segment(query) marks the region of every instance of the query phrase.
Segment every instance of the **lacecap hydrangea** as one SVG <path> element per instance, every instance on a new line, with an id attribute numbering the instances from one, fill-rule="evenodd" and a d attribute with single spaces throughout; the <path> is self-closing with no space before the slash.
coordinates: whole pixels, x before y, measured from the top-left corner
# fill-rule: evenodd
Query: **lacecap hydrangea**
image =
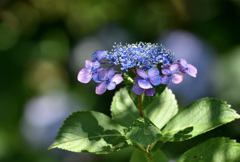
<path id="1" fill-rule="evenodd" d="M 130 80 L 132 80 L 132 89 L 135 94 L 140 95 L 144 92 L 146 96 L 153 96 L 155 92 L 155 86 L 162 84 L 167 84 L 171 81 L 175 84 L 180 84 L 183 80 L 183 74 L 187 74 L 195 78 L 198 70 L 192 65 L 187 63 L 185 59 L 176 60 L 174 54 L 170 50 L 166 49 L 163 45 L 148 43 L 138 42 L 140 43 L 126 44 L 125 45 L 119 44 L 115 44 L 110 52 L 106 51 L 98 50 L 92 55 L 92 60 L 86 60 L 85 64 L 85 68 L 81 69 L 77 77 L 79 82 L 84 83 L 88 83 L 91 79 L 98 84 L 96 87 L 96 94 L 101 95 L 107 90 L 111 90 L 115 89 L 116 85 L 120 84 L 126 80 L 124 76 L 128 76 L 128 81 L 130 76 L 132 76 Z M 115 69 L 121 69 L 117 71 Z M 131 73 L 131 75 L 127 74 Z"/>

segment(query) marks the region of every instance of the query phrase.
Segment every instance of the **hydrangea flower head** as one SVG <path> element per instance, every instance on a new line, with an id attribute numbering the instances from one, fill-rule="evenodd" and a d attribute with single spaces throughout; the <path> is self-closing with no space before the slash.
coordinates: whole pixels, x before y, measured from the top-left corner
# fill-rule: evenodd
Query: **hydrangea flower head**
<path id="1" fill-rule="evenodd" d="M 140 43 L 126 44 L 125 45 L 119 44 L 115 44 L 110 52 L 102 50 L 98 50 L 92 54 L 92 61 L 86 59 L 85 67 L 78 74 L 78 80 L 83 83 L 88 83 L 92 79 L 97 83 L 99 83 L 96 88 L 95 93 L 101 95 L 107 90 L 111 90 L 115 89 L 116 85 L 120 84 L 124 80 L 128 87 L 132 87 L 133 92 L 137 95 L 142 95 L 144 91 L 146 96 L 153 96 L 155 92 L 155 86 L 159 86 L 161 84 L 167 84 L 171 81 L 175 84 L 180 84 L 183 80 L 183 74 L 187 74 L 195 78 L 198 70 L 192 65 L 187 63 L 187 61 L 183 59 L 176 61 L 174 54 L 163 46 L 157 44 L 138 42 Z M 120 71 L 115 72 L 114 67 L 118 65 L 120 67 Z M 124 78 L 121 75 L 127 73 Z M 105 68 L 101 67 L 104 63 Z"/>
<path id="2" fill-rule="evenodd" d="M 164 65 L 168 65 L 172 64 L 175 60 L 174 54 L 169 50 L 167 50 L 164 46 L 156 44 L 147 43 L 139 42 L 141 43 L 128 44 L 124 45 L 120 44 L 116 44 L 106 57 L 107 60 L 116 65 L 122 65 L 121 70 L 123 70 L 127 71 L 132 68 L 136 67 L 140 69 L 147 70 L 154 66 L 159 64 Z"/>

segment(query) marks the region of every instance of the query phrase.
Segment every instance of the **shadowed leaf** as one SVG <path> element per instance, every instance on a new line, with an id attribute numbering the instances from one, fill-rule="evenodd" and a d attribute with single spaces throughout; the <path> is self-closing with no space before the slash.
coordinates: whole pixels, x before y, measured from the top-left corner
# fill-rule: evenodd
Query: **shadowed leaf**
<path id="1" fill-rule="evenodd" d="M 142 151 L 143 150 L 136 149 L 133 153 L 131 157 L 130 162 L 150 162 L 148 161 L 155 162 L 168 162 L 168 158 L 166 156 L 161 150 L 157 150 L 156 152 L 152 153 L 150 153 L 150 157 L 151 156 L 149 160 L 148 157 L 147 153 Z"/>
<path id="2" fill-rule="evenodd" d="M 126 132 L 126 136 L 132 141 L 136 143 L 140 144 L 146 147 L 147 147 L 151 144 L 156 141 L 161 137 L 161 133 L 159 129 L 147 118 L 144 118 L 140 117 L 128 128 Z"/>

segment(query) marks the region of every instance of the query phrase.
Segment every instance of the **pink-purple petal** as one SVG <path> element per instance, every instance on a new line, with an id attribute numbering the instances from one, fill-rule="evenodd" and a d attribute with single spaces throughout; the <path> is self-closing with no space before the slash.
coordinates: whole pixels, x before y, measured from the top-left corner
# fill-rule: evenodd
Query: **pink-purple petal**
<path id="1" fill-rule="evenodd" d="M 92 68 L 93 62 L 89 60 L 86 60 L 85 63 L 85 68 L 90 69 Z"/>
<path id="2" fill-rule="evenodd" d="M 144 70 L 140 69 L 136 69 L 137 74 L 141 77 L 145 79 L 149 76 L 147 74 Z"/>
<path id="3" fill-rule="evenodd" d="M 114 82 L 110 82 L 107 86 L 108 91 L 109 90 L 111 90 L 115 89 L 116 85 L 116 83 Z"/>
<path id="4" fill-rule="evenodd" d="M 108 75 L 108 71 L 106 69 L 102 69 L 98 71 L 98 79 L 102 81 L 106 80 Z"/>
<path id="5" fill-rule="evenodd" d="M 141 88 L 146 89 L 152 88 L 152 86 L 149 81 L 143 79 L 139 79 L 141 80 L 138 80 L 138 84 Z"/>
<path id="6" fill-rule="evenodd" d="M 187 65 L 187 61 L 186 60 L 181 58 L 179 61 L 180 65 L 185 68 Z"/>
<path id="7" fill-rule="evenodd" d="M 171 64 L 169 68 L 172 74 L 175 73 L 176 73 L 180 70 L 180 66 L 179 63 L 174 63 L 172 64 Z"/>
<path id="8" fill-rule="evenodd" d="M 196 67 L 192 66 L 194 65 L 188 64 L 187 66 L 186 73 L 193 77 L 196 77 L 197 71 Z"/>
<path id="9" fill-rule="evenodd" d="M 144 89 L 143 89 L 136 84 L 134 84 L 132 89 L 135 94 L 140 95 L 143 93 Z"/>
<path id="10" fill-rule="evenodd" d="M 160 83 L 161 85 L 161 79 L 162 81 L 161 76 L 157 75 L 158 76 L 155 76 L 151 78 L 150 77 L 150 82 L 155 86 L 159 85 Z"/>
<path id="11" fill-rule="evenodd" d="M 122 78 L 121 74 L 118 74 L 114 75 L 112 79 L 111 80 L 111 81 L 117 83 L 115 84 L 120 84 L 123 80 L 123 76 Z"/>
<path id="12" fill-rule="evenodd" d="M 153 67 L 149 69 L 148 72 L 148 76 L 151 78 L 155 76 L 159 75 L 159 71 L 157 67 Z"/>
<path id="13" fill-rule="evenodd" d="M 143 78 L 139 77 L 135 77 L 134 80 L 134 82 L 138 84 L 138 80 Z"/>
<path id="14" fill-rule="evenodd" d="M 151 89 L 146 89 L 145 92 L 146 96 L 153 96 L 155 92 L 155 88 L 149 88 Z"/>
<path id="15" fill-rule="evenodd" d="M 97 85 L 95 92 L 97 93 L 95 94 L 101 95 L 102 94 L 106 91 L 107 87 L 107 83 L 105 82 L 100 83 L 98 86 Z"/>
<path id="16" fill-rule="evenodd" d="M 108 78 L 112 78 L 114 76 L 115 72 L 113 68 L 110 68 L 108 71 Z"/>
<path id="17" fill-rule="evenodd" d="M 96 61 L 95 60 L 92 64 L 92 68 L 93 67 L 96 69 L 100 67 L 101 66 L 100 62 Z"/>
<path id="18" fill-rule="evenodd" d="M 101 61 L 104 57 L 105 59 L 105 57 L 108 52 L 109 51 L 105 51 L 97 50 L 92 56 L 93 59 L 96 60 Z"/>
<path id="19" fill-rule="evenodd" d="M 99 73 L 96 73 L 92 75 L 92 79 L 97 83 L 100 83 L 101 81 L 100 79 L 99 81 L 98 74 Z"/>
<path id="20" fill-rule="evenodd" d="M 161 84 L 168 84 L 170 81 L 170 77 L 168 76 L 160 76 L 162 77 L 162 81 Z"/>
<path id="21" fill-rule="evenodd" d="M 163 73 L 161 74 L 167 75 L 171 74 L 171 71 L 169 70 L 169 66 L 164 66 L 161 71 Z"/>
<path id="22" fill-rule="evenodd" d="M 172 81 L 174 84 L 178 84 L 182 82 L 183 80 L 183 76 L 180 74 L 173 74 L 171 80 L 172 78 Z"/>
<path id="23" fill-rule="evenodd" d="M 108 51 L 104 51 L 98 50 L 97 52 L 96 50 L 97 57 L 100 62 L 103 58 L 105 58 L 105 57 L 108 53 Z"/>
<path id="24" fill-rule="evenodd" d="M 87 83 L 91 80 L 92 76 L 91 70 L 84 68 L 78 73 L 78 77 L 77 78 L 79 82 L 83 83 Z"/>

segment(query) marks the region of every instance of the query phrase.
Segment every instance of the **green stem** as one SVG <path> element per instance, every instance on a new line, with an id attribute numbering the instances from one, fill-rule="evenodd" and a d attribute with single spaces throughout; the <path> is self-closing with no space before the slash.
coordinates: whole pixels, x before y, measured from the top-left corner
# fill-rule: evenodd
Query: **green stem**
<path id="1" fill-rule="evenodd" d="M 147 148 L 139 144 L 137 144 L 139 148 L 147 154 L 147 158 L 148 162 L 153 162 L 152 154 L 150 152 L 150 148 Z"/>
<path id="2" fill-rule="evenodd" d="M 153 162 L 153 160 L 151 154 L 148 152 L 147 154 L 149 162 Z"/>
<path id="3" fill-rule="evenodd" d="M 138 95 L 138 99 L 139 107 L 139 113 L 141 117 L 143 117 L 142 106 L 142 96 L 140 95 Z"/>

